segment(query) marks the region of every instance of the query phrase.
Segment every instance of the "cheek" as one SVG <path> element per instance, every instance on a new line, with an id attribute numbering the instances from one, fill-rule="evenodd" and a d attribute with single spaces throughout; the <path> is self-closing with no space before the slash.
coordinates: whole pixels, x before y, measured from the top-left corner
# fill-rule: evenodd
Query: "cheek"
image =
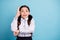
<path id="1" fill-rule="evenodd" d="M 21 11 L 21 15 L 24 15 L 23 11 L 22 13 Z"/>
<path id="2" fill-rule="evenodd" d="M 27 14 L 28 15 L 30 15 L 29 11 Z"/>

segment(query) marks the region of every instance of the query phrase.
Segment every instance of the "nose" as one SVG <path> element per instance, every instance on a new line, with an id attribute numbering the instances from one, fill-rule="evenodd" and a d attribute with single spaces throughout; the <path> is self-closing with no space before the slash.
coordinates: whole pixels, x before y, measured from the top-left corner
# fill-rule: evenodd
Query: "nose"
<path id="1" fill-rule="evenodd" d="M 24 13 L 25 14 L 26 14 L 25 10 Z"/>

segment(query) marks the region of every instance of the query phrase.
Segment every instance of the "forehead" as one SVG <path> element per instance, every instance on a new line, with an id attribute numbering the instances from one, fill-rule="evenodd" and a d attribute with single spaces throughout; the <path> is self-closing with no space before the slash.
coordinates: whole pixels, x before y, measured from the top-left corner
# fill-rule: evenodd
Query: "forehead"
<path id="1" fill-rule="evenodd" d="M 20 9 L 22 10 L 28 10 L 28 8 L 27 7 L 23 7 L 23 8 Z"/>

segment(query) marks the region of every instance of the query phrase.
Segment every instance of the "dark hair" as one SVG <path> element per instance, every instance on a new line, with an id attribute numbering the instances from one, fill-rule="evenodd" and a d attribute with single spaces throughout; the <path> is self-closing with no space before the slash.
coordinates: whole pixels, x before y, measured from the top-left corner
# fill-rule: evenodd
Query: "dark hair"
<path id="1" fill-rule="evenodd" d="M 20 23 L 21 25 L 21 15 L 19 16 L 17 22 L 18 20 L 17 24 L 18 30 L 19 28 Z M 32 18 L 33 18 L 31 14 L 30 16 L 29 14 L 27 22 L 28 24 L 29 25 L 30 25 Z M 19 10 L 20 12 L 21 10 L 21 8 L 26 7 L 29 11 L 30 13 L 30 10 L 28 6 L 24 5 L 20 7 Z"/>
<path id="2" fill-rule="evenodd" d="M 28 6 L 26 5 L 22 5 L 19 9 L 20 12 L 22 8 L 25 7 L 29 10 L 30 13 L 30 10 Z"/>

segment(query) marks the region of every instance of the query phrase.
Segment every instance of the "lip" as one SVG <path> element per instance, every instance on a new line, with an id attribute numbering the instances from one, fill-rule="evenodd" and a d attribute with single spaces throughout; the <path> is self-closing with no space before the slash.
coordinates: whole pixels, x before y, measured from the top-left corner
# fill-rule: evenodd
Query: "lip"
<path id="1" fill-rule="evenodd" d="M 22 16 L 26 16 L 28 15 L 24 15 Z"/>

